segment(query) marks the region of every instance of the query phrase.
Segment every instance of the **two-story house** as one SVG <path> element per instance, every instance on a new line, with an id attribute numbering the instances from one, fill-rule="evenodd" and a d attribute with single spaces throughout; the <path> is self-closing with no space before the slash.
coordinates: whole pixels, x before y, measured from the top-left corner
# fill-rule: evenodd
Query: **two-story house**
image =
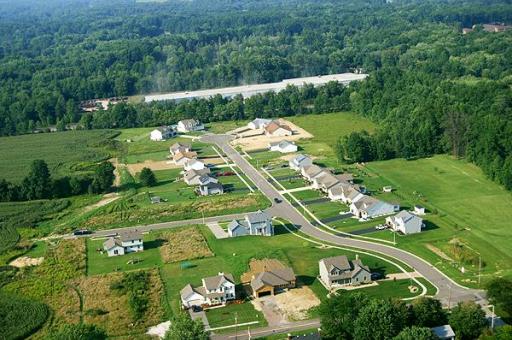
<path id="1" fill-rule="evenodd" d="M 345 255 L 333 257 L 325 258 L 319 261 L 319 270 L 320 278 L 322 281 L 329 289 L 347 285 L 358 285 L 371 282 L 371 273 L 368 266 L 363 265 L 362 261 L 358 259 L 350 262 Z"/>
<path id="2" fill-rule="evenodd" d="M 398 231 L 404 234 L 410 234 L 417 233 L 421 232 L 421 231 L 424 226 L 423 219 L 404 210 L 401 210 L 398 214 L 386 218 L 386 224 L 390 226 L 394 231 Z"/>
<path id="3" fill-rule="evenodd" d="M 232 274 L 226 273 L 227 274 L 221 272 L 216 276 L 208 277 L 202 279 L 202 285 L 198 287 L 194 287 L 188 283 L 180 292 L 183 308 L 189 308 L 193 306 L 211 306 L 224 304 L 228 301 L 236 298 L 235 282 Z"/>
<path id="4" fill-rule="evenodd" d="M 150 140 L 155 141 L 162 141 L 173 137 L 177 134 L 176 133 L 175 129 L 171 126 L 163 126 L 155 129 L 150 133 Z"/>
<path id="5" fill-rule="evenodd" d="M 204 130 L 204 126 L 200 121 L 193 119 L 186 119 L 178 122 L 177 127 L 178 132 L 185 133 L 196 131 Z"/>
<path id="6" fill-rule="evenodd" d="M 261 211 L 256 212 L 247 214 L 244 219 L 231 221 L 228 227 L 228 236 L 233 237 L 251 235 L 271 236 L 274 234 L 274 230 L 271 217 L 265 212 Z"/>
<path id="7" fill-rule="evenodd" d="M 142 235 L 139 231 L 135 230 L 134 231 L 124 232 L 115 237 L 111 237 L 104 242 L 103 247 L 107 253 L 109 257 L 123 255 L 127 253 L 135 252 L 139 252 L 144 250 L 143 243 L 143 239 Z"/>

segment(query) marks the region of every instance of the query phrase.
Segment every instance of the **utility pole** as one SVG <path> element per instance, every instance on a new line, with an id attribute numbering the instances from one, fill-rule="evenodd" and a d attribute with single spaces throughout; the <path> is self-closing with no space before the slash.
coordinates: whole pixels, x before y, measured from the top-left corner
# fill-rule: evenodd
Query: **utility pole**
<path id="1" fill-rule="evenodd" d="M 235 340 L 237 340 L 237 324 L 238 326 L 237 321 L 237 312 L 235 312 Z"/>
<path id="2" fill-rule="evenodd" d="M 481 281 L 481 269 L 482 265 L 481 254 L 479 254 L 479 267 L 478 282 L 479 287 L 480 287 Z"/>
<path id="3" fill-rule="evenodd" d="M 448 304 L 448 308 L 450 311 L 451 307 L 451 287 L 452 289 L 451 285 L 448 285 L 449 291 Z"/>

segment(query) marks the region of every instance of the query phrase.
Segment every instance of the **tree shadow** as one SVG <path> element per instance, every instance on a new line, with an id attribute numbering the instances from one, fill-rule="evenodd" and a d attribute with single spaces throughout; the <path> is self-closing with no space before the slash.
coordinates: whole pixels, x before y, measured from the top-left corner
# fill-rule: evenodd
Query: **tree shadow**
<path id="1" fill-rule="evenodd" d="M 146 250 L 160 248 L 166 241 L 163 239 L 157 238 L 157 239 L 151 241 L 147 241 L 143 243 L 145 251 Z"/>
<path id="2" fill-rule="evenodd" d="M 432 230 L 439 229 L 439 228 L 436 224 L 426 220 L 424 220 L 425 228 L 422 229 L 422 231 L 428 231 Z"/>
<path id="3" fill-rule="evenodd" d="M 298 286 L 303 286 L 301 285 L 309 286 L 313 284 L 316 279 L 316 277 L 308 276 L 304 275 L 300 275 L 296 277 L 297 279 Z"/>

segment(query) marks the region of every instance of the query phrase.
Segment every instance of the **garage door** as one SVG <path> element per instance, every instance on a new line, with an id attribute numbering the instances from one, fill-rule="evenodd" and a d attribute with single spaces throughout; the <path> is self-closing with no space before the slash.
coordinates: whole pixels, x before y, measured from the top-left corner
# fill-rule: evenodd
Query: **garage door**
<path id="1" fill-rule="evenodd" d="M 258 293 L 258 297 L 268 296 L 271 295 L 271 291 L 264 291 L 266 292 L 262 292 Z"/>

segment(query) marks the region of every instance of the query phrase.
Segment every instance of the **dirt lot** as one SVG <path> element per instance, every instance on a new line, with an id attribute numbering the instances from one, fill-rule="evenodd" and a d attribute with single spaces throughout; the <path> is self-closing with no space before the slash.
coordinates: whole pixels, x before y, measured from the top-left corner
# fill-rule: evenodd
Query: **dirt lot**
<path id="1" fill-rule="evenodd" d="M 87 206 L 83 209 L 84 212 L 88 212 L 96 209 L 106 205 L 120 198 L 119 194 L 117 193 L 108 193 L 110 194 L 105 194 L 102 199 L 98 202 L 94 204 Z"/>
<path id="2" fill-rule="evenodd" d="M 260 260 L 252 259 L 249 264 L 250 270 L 241 276 L 241 283 L 249 283 L 254 275 L 268 270 L 284 268 L 285 266 L 279 261 L 275 259 L 262 259 Z"/>
<path id="3" fill-rule="evenodd" d="M 239 134 L 240 138 L 236 139 L 232 142 L 234 146 L 239 146 L 245 151 L 259 150 L 267 148 L 269 143 L 284 140 L 292 141 L 296 141 L 300 139 L 305 139 L 314 137 L 313 135 L 303 129 L 292 123 L 288 121 L 283 119 L 278 119 L 281 123 L 289 126 L 293 131 L 293 135 L 285 137 L 270 137 L 265 135 L 262 131 L 254 130 L 250 130 L 246 132 Z"/>
<path id="4" fill-rule="evenodd" d="M 28 266 L 34 266 L 39 265 L 43 262 L 44 258 L 42 257 L 37 258 L 23 257 L 19 257 L 9 263 L 9 265 L 15 267 L 20 268 Z"/>
<path id="5" fill-rule="evenodd" d="M 292 321 L 303 320 L 308 318 L 308 310 L 319 305 L 320 301 L 308 286 L 303 286 L 272 296 L 268 296 L 253 300 L 252 302 L 256 309 L 263 312 L 270 326 L 277 325 L 286 323 Z"/>

